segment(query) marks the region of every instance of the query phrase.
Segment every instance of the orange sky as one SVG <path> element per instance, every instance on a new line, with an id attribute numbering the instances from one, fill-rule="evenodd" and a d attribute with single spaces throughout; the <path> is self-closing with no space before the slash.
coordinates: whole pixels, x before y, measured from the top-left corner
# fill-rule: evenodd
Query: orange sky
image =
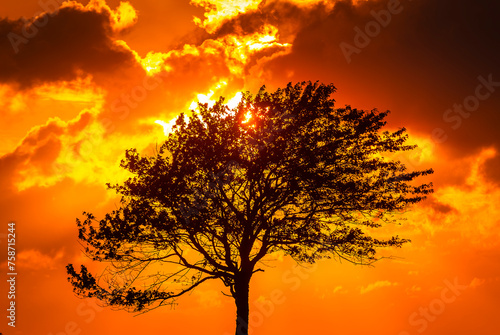
<path id="1" fill-rule="evenodd" d="M 232 99 L 240 89 L 254 92 L 263 84 L 272 89 L 305 80 L 335 83 L 337 107 L 348 104 L 363 109 L 391 110 L 388 128 L 407 127 L 411 140 L 421 148 L 398 157 L 413 169 L 434 168 L 435 194 L 408 213 L 402 225 L 386 227 L 382 232 L 412 239 L 403 249 L 383 251 L 395 259 L 381 261 L 373 269 L 323 260 L 311 269 L 296 268 L 289 259 L 276 259 L 265 273 L 256 273 L 251 286 L 250 334 L 360 334 L 389 335 L 496 334 L 500 326 L 498 315 L 500 304 L 500 208 L 500 132 L 496 129 L 500 120 L 500 4 L 494 1 L 408 0 L 338 2 L 317 0 L 216 0 L 124 1 L 0 0 L 0 238 L 2 246 L 0 289 L 1 330 L 2 334 L 91 335 L 130 333 L 151 334 L 234 334 L 234 308 L 232 299 L 222 296 L 219 283 L 210 284 L 179 300 L 175 309 L 164 308 L 139 316 L 101 308 L 90 301 L 77 299 L 66 279 L 65 264 L 72 263 L 98 268 L 83 257 L 78 243 L 75 219 L 85 210 L 100 216 L 117 206 L 117 198 L 104 187 L 106 182 L 119 182 L 128 176 L 118 166 L 126 148 L 134 147 L 148 154 L 164 139 L 163 125 L 197 101 L 209 102 L 221 95 Z M 16 329 L 7 326 L 6 244 L 7 222 L 16 221 L 18 270 L 16 298 L 17 314 Z"/>

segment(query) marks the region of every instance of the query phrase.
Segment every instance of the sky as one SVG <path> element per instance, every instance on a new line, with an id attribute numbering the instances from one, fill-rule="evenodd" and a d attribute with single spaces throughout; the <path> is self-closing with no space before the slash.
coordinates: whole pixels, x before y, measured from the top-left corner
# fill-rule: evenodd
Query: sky
<path id="1" fill-rule="evenodd" d="M 496 130 L 500 120 L 500 2 L 492 0 L 378 0 L 356 1 L 290 0 L 178 0 L 82 1 L 36 0 L 14 1 L 0 0 L 0 274 L 0 332 L 4 334 L 91 335 L 128 333 L 153 334 L 234 334 L 235 307 L 232 299 L 220 294 L 224 287 L 218 283 L 209 284 L 178 300 L 175 306 L 163 307 L 142 315 L 113 310 L 74 295 L 64 270 L 67 263 L 84 264 L 97 271 L 100 267 L 83 256 L 75 221 L 86 210 L 100 217 L 118 206 L 118 197 L 104 185 L 123 181 L 128 175 L 118 166 L 126 149 L 135 148 L 145 154 L 153 154 L 176 116 L 191 109 L 197 101 L 210 103 L 220 96 L 236 102 L 240 91 L 256 92 L 263 84 L 271 91 L 290 82 L 313 81 L 336 85 L 336 106 L 390 112 L 386 129 L 407 128 L 410 142 L 420 146 L 397 157 L 413 170 L 434 169 L 435 173 L 421 182 L 433 181 L 435 193 L 402 215 L 401 225 L 385 226 L 380 233 L 412 239 L 400 249 L 382 250 L 382 256 L 393 256 L 367 268 L 326 259 L 309 268 L 298 267 L 288 258 L 278 258 L 252 279 L 250 298 L 250 334 L 371 334 L 376 335 L 497 334 L 500 324 L 500 219 L 500 132 Z M 8 326 L 7 223 L 16 222 L 16 328 Z"/>

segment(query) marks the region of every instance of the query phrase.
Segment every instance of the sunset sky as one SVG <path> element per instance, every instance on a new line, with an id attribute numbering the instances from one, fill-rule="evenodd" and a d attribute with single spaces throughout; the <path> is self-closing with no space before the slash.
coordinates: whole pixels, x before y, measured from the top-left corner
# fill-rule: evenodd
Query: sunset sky
<path id="1" fill-rule="evenodd" d="M 150 155 L 164 139 L 171 120 L 200 101 L 209 103 L 223 95 L 234 104 L 240 91 L 256 92 L 264 83 L 271 91 L 290 82 L 315 81 L 336 85 L 336 107 L 350 105 L 359 109 L 389 111 L 387 130 L 407 127 L 411 142 L 420 148 L 397 157 L 413 170 L 434 169 L 435 173 L 420 182 L 434 182 L 434 194 L 402 216 L 402 224 L 384 227 L 382 233 L 412 239 L 401 249 L 383 250 L 385 256 L 395 256 L 368 267 L 323 260 L 311 269 L 298 268 L 287 258 L 274 260 L 264 273 L 256 273 L 251 284 L 250 334 L 435 335 L 497 334 L 500 327 L 500 93 L 500 2 L 492 0 L 387 0 L 347 1 L 319 0 L 134 0 L 124 1 L 0 0 L 0 292 L 0 332 L 9 335 L 197 334 L 234 335 L 235 306 L 232 299 L 220 294 L 224 287 L 218 283 L 209 284 L 178 300 L 176 307 L 164 307 L 139 316 L 98 306 L 75 296 L 64 269 L 67 263 L 84 264 L 97 272 L 101 267 L 83 256 L 75 221 L 86 210 L 99 217 L 119 206 L 117 196 L 104 185 L 123 181 L 128 175 L 118 166 L 126 149 L 133 148 Z M 6 236 L 9 222 L 15 222 L 17 247 L 16 328 L 7 327 Z"/>

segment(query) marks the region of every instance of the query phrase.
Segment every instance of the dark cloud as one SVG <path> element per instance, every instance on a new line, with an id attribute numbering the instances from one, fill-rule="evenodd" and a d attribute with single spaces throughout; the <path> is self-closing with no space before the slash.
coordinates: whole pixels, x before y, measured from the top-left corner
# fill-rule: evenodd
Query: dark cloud
<path id="1" fill-rule="evenodd" d="M 389 125 L 395 127 L 406 126 L 412 132 L 435 140 L 437 150 L 457 158 L 477 154 L 482 147 L 495 146 L 500 149 L 500 134 L 495 129 L 500 120 L 500 73 L 500 37 L 500 3 L 493 1 L 370 0 L 355 5 L 350 1 L 337 1 L 334 6 L 319 3 L 312 5 L 297 5 L 293 1 L 275 0 L 262 2 L 258 9 L 241 14 L 228 20 L 212 35 L 198 28 L 183 39 L 196 46 L 200 54 L 183 53 L 179 44 L 178 54 L 171 54 L 166 62 L 173 70 L 159 79 L 148 78 L 138 66 L 131 51 L 115 44 L 109 11 L 85 11 L 75 7 L 62 8 L 56 15 L 46 14 L 47 21 L 27 43 L 19 42 L 17 54 L 8 37 L 11 32 L 23 37 L 24 21 L 0 20 L 0 34 L 6 37 L 0 40 L 0 81 L 30 87 L 41 82 L 67 80 L 86 74 L 93 75 L 94 81 L 106 88 L 107 100 L 99 116 L 108 130 L 121 129 L 126 132 L 135 129 L 137 119 L 164 113 L 175 115 L 184 109 L 187 101 L 196 97 L 196 93 L 205 93 L 219 80 L 224 78 L 238 87 L 265 84 L 271 88 L 303 80 L 332 82 L 339 88 L 336 97 L 340 108 L 345 102 L 359 108 L 391 110 Z M 230 70 L 231 58 L 224 53 L 224 38 L 229 34 L 248 35 L 261 31 L 267 23 L 279 28 L 279 43 L 292 43 L 291 53 L 284 55 L 280 47 L 268 48 L 250 56 L 240 77 Z M 497 160 L 489 160 L 487 172 L 490 177 L 499 178 L 494 165 Z M 473 103 L 471 111 L 462 112 L 454 106 Z M 489 93 L 486 99 L 476 98 L 478 85 L 483 85 L 482 94 Z M 215 52 L 203 52 L 209 45 Z M 493 83 L 488 90 L 485 82 Z"/>
<path id="2" fill-rule="evenodd" d="M 306 6 L 300 6 L 292 2 L 279 0 L 273 1 L 263 1 L 257 10 L 246 12 L 230 19 L 223 23 L 210 38 L 216 38 L 231 34 L 251 34 L 259 31 L 266 24 L 270 24 L 278 28 L 281 42 L 292 42 L 297 32 L 309 25 L 324 19 L 329 13 L 328 7 L 323 3 L 318 3 Z"/>
<path id="3" fill-rule="evenodd" d="M 499 158 L 498 156 L 488 160 L 485 162 L 485 166 L 483 167 L 483 171 L 485 175 L 496 181 L 500 183 L 500 156 Z M 499 155 L 500 154 L 500 150 L 498 150 L 500 146 L 500 145 L 495 146 Z"/>
<path id="4" fill-rule="evenodd" d="M 135 61 L 131 52 L 120 46 L 114 45 L 113 32 L 111 26 L 110 13 L 104 10 L 99 12 L 88 10 L 84 10 L 78 7 L 63 7 L 56 13 L 45 13 L 28 21 L 23 18 L 16 20 L 0 19 L 0 82 L 19 85 L 22 89 L 46 82 L 67 81 L 90 74 L 96 76 L 107 74 L 119 75 L 118 70 L 134 65 Z"/>
<path id="5" fill-rule="evenodd" d="M 57 157 L 61 149 L 61 142 L 59 138 L 64 132 L 64 127 L 58 122 L 54 120 L 42 126 L 34 128 L 22 141 L 14 151 L 0 157 L 0 172 L 2 176 L 0 184 L 0 193 L 5 195 L 8 194 L 16 189 L 16 183 L 19 179 L 20 174 L 30 168 L 34 168 L 42 174 L 50 175 L 52 172 L 52 163 Z"/>
<path id="6" fill-rule="evenodd" d="M 335 84 L 339 90 L 336 96 L 340 108 L 346 103 L 364 109 L 391 109 L 389 125 L 393 127 L 407 127 L 414 134 L 431 139 L 434 143 L 439 156 L 455 159 L 476 155 L 485 147 L 496 147 L 500 150 L 500 135 L 495 126 L 500 123 L 500 51 L 500 2 L 491 0 L 469 1 L 444 0 L 440 1 L 378 0 L 363 1 L 355 4 L 351 1 L 337 1 L 334 6 L 317 3 L 313 5 L 299 5 L 292 1 L 276 0 L 262 2 L 258 9 L 243 13 L 224 22 L 214 34 L 199 34 L 198 46 L 208 39 L 216 40 L 232 34 L 248 35 L 261 31 L 267 23 L 278 28 L 280 43 L 292 43 L 292 51 L 286 55 L 278 55 L 279 49 L 269 50 L 252 56 L 245 68 L 246 84 L 250 77 L 272 87 L 281 86 L 291 81 L 314 80 Z M 500 180 L 498 159 L 488 160 L 485 171 L 491 179 Z M 452 177 L 452 183 L 461 182 Z M 258 72 L 253 68 L 258 63 Z"/>
<path id="7" fill-rule="evenodd" d="M 267 78 L 273 78 L 277 86 L 289 81 L 316 80 L 333 83 L 338 87 L 337 100 L 366 109 L 391 109 L 390 126 L 407 126 L 413 132 L 431 139 L 435 129 L 441 129 L 434 138 L 437 150 L 458 157 L 477 154 L 481 148 L 491 146 L 500 147 L 500 133 L 494 129 L 500 121 L 500 50 L 500 2 L 485 0 L 477 1 L 430 0 L 410 1 L 361 1 L 357 6 L 348 1 L 338 1 L 332 9 L 323 8 L 326 13 L 311 15 L 304 8 L 280 12 L 280 22 L 286 22 L 288 13 L 295 22 L 300 15 L 306 17 L 296 35 L 291 53 L 275 59 L 267 64 Z M 255 12 L 256 22 L 273 21 L 273 16 Z M 239 21 L 241 27 L 252 27 L 249 13 L 247 18 Z M 469 108 L 462 115 L 455 105 Z M 280 1 L 275 3 L 285 8 L 294 6 Z M 229 22 L 221 30 L 228 29 Z M 482 97 L 477 96 L 478 89 Z"/>

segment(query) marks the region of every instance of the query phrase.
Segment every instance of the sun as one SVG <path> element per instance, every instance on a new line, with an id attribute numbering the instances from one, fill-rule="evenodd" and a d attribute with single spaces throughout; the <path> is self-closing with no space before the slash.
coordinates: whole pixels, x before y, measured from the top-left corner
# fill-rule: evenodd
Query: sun
<path id="1" fill-rule="evenodd" d="M 243 124 L 248 123 L 252 117 L 252 115 L 251 111 L 247 111 L 245 115 L 245 120 L 242 121 Z"/>

